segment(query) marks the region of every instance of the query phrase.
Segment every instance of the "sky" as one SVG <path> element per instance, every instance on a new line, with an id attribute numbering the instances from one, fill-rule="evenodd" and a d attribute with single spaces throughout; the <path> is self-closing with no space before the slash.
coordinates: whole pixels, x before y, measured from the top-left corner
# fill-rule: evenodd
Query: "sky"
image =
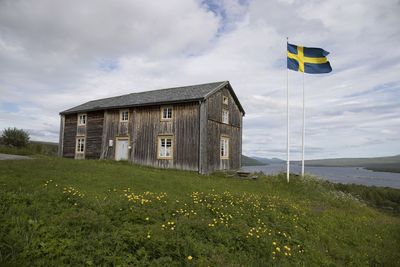
<path id="1" fill-rule="evenodd" d="M 121 0 L 117 1 L 83 0 L 60 1 L 56 0 L 0 0 L 0 129 L 15 127 L 29 131 L 32 140 L 51 141 L 58 142 L 60 120 L 59 112 L 94 99 L 162 88 L 229 80 L 246 112 L 243 131 L 243 154 L 251 156 L 286 158 L 286 96 L 287 73 L 290 93 L 290 131 L 291 153 L 294 159 L 301 159 L 302 113 L 302 73 L 286 70 L 286 36 L 290 43 L 311 47 L 320 47 L 330 52 L 328 58 L 333 69 L 332 73 L 316 75 L 305 74 L 306 140 L 306 159 L 345 157 L 374 157 L 400 154 L 400 4 L 399 0 L 305 1 L 283 0 L 270 1 L 260 0 L 173 0 L 163 1 Z"/>

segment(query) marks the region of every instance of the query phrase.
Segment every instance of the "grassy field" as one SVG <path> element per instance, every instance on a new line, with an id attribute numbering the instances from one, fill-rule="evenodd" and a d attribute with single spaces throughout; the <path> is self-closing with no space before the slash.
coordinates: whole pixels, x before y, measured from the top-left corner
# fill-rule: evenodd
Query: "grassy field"
<path id="1" fill-rule="evenodd" d="M 126 163 L 101 161 L 78 161 L 41 156 L 34 160 L 24 161 L 0 161 L 0 266 L 107 266 L 111 265 L 130 266 L 370 266 L 400 266 L 400 217 L 369 206 L 352 194 L 353 189 L 339 190 L 332 184 L 307 178 L 303 180 L 293 177 L 288 185 L 283 176 L 259 177 L 256 181 L 231 178 L 222 173 L 209 176 L 201 176 L 191 172 L 156 169 L 130 165 Z"/>
<path id="2" fill-rule="evenodd" d="M 58 149 L 58 145 L 59 144 L 55 143 L 36 141 L 30 141 L 27 147 L 18 148 L 16 147 L 12 147 L 4 145 L 0 145 L 0 153 L 8 154 L 23 155 L 39 155 L 56 156 L 57 154 Z"/>

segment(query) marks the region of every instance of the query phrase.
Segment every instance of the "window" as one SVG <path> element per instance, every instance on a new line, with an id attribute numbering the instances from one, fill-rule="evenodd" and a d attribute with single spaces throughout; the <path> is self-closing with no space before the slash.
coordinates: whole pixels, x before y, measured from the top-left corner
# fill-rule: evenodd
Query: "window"
<path id="1" fill-rule="evenodd" d="M 127 110 L 121 110 L 120 113 L 120 122 L 128 122 L 129 118 L 129 111 Z"/>
<path id="2" fill-rule="evenodd" d="M 85 151 L 85 138 L 81 137 L 76 139 L 76 153 L 84 153 Z"/>
<path id="3" fill-rule="evenodd" d="M 225 137 L 221 137 L 220 144 L 220 158 L 223 159 L 229 159 L 229 138 Z"/>
<path id="4" fill-rule="evenodd" d="M 172 118 L 172 106 L 165 106 L 161 107 L 161 120 L 171 120 Z"/>
<path id="5" fill-rule="evenodd" d="M 228 124 L 229 122 L 229 111 L 225 109 L 223 109 L 222 112 L 222 122 Z"/>
<path id="6" fill-rule="evenodd" d="M 159 136 L 158 139 L 158 158 L 161 159 L 172 159 L 173 157 L 173 136 Z"/>
<path id="7" fill-rule="evenodd" d="M 223 96 L 223 104 L 228 105 L 229 104 L 229 100 L 227 96 Z"/>
<path id="8" fill-rule="evenodd" d="M 78 114 L 78 126 L 86 125 L 86 114 Z"/>

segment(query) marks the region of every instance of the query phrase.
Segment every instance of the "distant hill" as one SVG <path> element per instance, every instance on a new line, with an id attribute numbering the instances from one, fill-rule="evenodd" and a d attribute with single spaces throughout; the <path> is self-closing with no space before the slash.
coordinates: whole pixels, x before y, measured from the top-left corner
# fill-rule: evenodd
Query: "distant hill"
<path id="1" fill-rule="evenodd" d="M 41 141 L 30 140 L 30 143 L 40 144 L 52 146 L 57 146 L 58 148 L 58 144 L 57 142 L 53 142 Z"/>
<path id="2" fill-rule="evenodd" d="M 266 164 L 253 158 L 245 156 L 246 155 L 242 155 L 241 162 L 242 162 L 242 166 L 255 166 L 266 165 Z"/>
<path id="3" fill-rule="evenodd" d="M 330 159 L 310 160 L 306 160 L 305 164 L 311 166 L 342 167 L 363 167 L 375 171 L 400 172 L 400 154 L 395 156 L 386 157 L 366 158 L 338 158 Z"/>
<path id="4" fill-rule="evenodd" d="M 284 160 L 277 158 L 271 158 L 271 159 L 259 157 L 252 157 L 255 159 L 265 164 L 270 164 L 281 163 L 285 162 Z"/>
<path id="5" fill-rule="evenodd" d="M 242 156 L 242 166 L 258 166 L 272 164 L 281 163 L 285 162 L 285 161 L 278 158 L 273 158 L 271 159 L 259 157 L 250 157 L 243 155 Z"/>

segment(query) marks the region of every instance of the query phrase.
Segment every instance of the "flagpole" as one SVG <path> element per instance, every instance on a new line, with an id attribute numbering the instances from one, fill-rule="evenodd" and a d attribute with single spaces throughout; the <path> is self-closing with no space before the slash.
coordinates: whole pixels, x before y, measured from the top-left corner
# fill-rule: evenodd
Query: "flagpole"
<path id="1" fill-rule="evenodd" d="M 303 84 L 302 82 L 303 92 L 303 121 L 302 138 L 302 163 L 301 176 L 304 177 L 304 172 L 305 150 L 305 97 L 304 80 L 304 71 L 302 75 L 303 76 L 302 78 Z"/>
<path id="2" fill-rule="evenodd" d="M 290 152 L 289 145 L 290 147 L 289 130 L 289 124 L 290 120 L 289 109 L 289 80 L 288 82 L 289 76 L 289 69 L 287 68 L 286 67 L 287 71 L 287 109 L 287 170 L 286 174 L 287 178 L 287 182 L 289 183 L 290 165 Z M 288 36 L 287 38 L 287 45 L 288 43 Z M 287 51 L 287 47 L 286 45 L 286 49 Z"/>

